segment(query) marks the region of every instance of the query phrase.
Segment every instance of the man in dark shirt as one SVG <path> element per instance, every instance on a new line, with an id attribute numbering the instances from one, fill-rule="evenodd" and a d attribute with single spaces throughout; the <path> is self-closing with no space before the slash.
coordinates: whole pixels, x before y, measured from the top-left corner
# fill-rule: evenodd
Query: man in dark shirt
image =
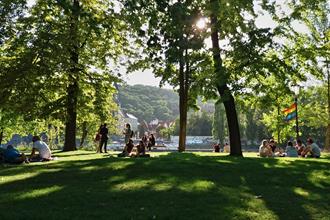
<path id="1" fill-rule="evenodd" d="M 105 123 L 101 129 L 100 132 L 101 138 L 99 147 L 100 149 L 100 153 L 104 153 L 102 151 L 102 146 L 104 146 L 104 152 L 107 153 L 107 147 L 108 133 L 107 124 Z"/>

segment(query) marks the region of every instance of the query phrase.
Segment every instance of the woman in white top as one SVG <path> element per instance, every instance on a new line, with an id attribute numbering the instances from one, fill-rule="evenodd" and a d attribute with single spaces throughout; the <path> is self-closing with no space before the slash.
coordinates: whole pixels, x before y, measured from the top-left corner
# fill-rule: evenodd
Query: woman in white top
<path id="1" fill-rule="evenodd" d="M 31 154 L 30 159 L 35 158 L 37 158 L 43 160 L 48 160 L 52 159 L 51 156 L 51 152 L 48 146 L 45 142 L 41 141 L 39 136 L 35 136 L 32 138 L 33 146 Z M 38 151 L 39 153 L 39 155 L 37 155 L 36 156 L 35 151 Z"/>

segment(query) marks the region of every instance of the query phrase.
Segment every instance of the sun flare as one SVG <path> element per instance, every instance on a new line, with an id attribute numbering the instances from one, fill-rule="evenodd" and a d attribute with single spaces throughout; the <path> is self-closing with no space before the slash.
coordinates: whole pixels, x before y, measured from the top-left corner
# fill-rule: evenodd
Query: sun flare
<path id="1" fill-rule="evenodd" d="M 207 23 L 206 18 L 201 18 L 197 21 L 196 25 L 198 29 L 204 29 L 205 28 Z"/>

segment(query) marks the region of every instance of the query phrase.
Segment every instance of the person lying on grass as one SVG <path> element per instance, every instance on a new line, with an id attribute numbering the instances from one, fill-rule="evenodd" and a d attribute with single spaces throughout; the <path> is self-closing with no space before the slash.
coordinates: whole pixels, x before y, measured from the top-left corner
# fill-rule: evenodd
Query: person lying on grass
<path id="1" fill-rule="evenodd" d="M 28 163 L 28 161 L 26 155 L 23 153 L 21 153 L 11 145 L 8 145 L 7 148 L 2 151 L 3 159 L 4 162 L 14 164 L 19 164 L 24 162 Z"/>
<path id="2" fill-rule="evenodd" d="M 39 136 L 35 136 L 32 138 L 33 146 L 32 151 L 29 159 L 31 162 L 42 161 L 48 161 L 53 159 L 51 156 L 51 151 L 48 146 L 45 142 L 41 141 Z M 40 154 L 36 154 L 36 151 L 40 152 L 38 153 Z"/>

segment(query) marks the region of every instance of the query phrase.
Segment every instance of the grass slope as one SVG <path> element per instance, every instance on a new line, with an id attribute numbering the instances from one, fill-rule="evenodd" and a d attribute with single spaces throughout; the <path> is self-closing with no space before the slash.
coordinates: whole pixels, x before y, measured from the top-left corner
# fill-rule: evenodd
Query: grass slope
<path id="1" fill-rule="evenodd" d="M 113 156 L 96 154 L 83 151 L 64 153 L 56 153 L 59 160 L 46 163 L 37 163 L 17 166 L 7 165 L 0 165 L 0 219 L 180 219 L 329 219 L 330 213 L 330 156 L 326 155 L 321 159 L 264 158 L 256 158 L 256 154 L 248 154 L 243 158 L 232 158 L 222 154 L 202 153 L 154 153 L 151 158 L 118 158 Z"/>

